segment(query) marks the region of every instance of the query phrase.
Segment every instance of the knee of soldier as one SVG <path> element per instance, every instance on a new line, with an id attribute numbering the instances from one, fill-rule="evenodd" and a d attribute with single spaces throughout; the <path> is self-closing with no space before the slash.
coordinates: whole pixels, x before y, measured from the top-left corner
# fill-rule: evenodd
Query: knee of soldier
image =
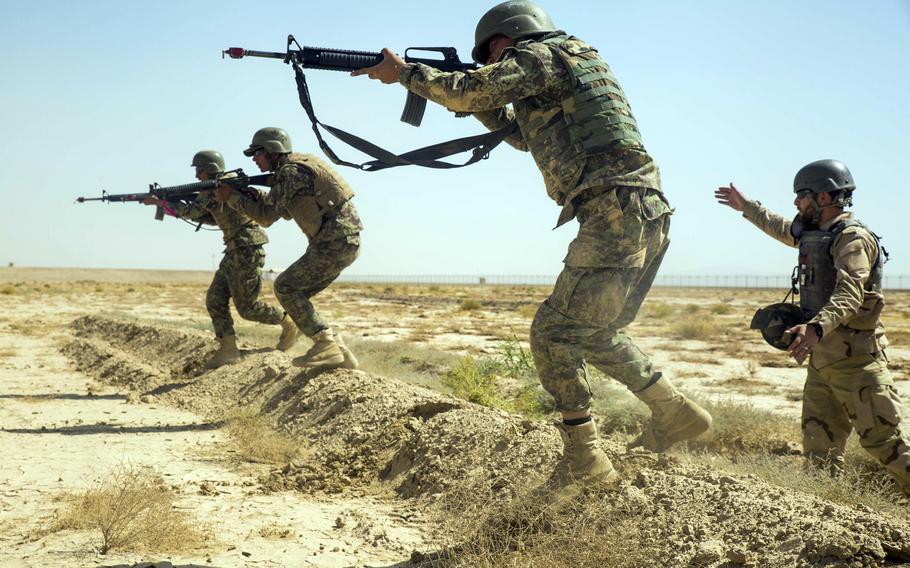
<path id="1" fill-rule="evenodd" d="M 292 287 L 285 272 L 283 272 L 274 280 L 274 291 L 279 300 L 283 297 L 285 297 L 291 292 Z"/>
<path id="2" fill-rule="evenodd" d="M 828 454 L 836 449 L 837 445 L 834 439 L 834 434 L 825 422 L 817 418 L 805 418 L 802 424 L 803 446 L 803 452 L 805 456 L 818 455 L 823 456 Z"/>
<path id="3" fill-rule="evenodd" d="M 253 303 L 242 300 L 238 300 L 238 298 L 234 298 L 234 302 L 237 312 L 242 318 L 246 319 L 250 319 L 254 314 Z"/>

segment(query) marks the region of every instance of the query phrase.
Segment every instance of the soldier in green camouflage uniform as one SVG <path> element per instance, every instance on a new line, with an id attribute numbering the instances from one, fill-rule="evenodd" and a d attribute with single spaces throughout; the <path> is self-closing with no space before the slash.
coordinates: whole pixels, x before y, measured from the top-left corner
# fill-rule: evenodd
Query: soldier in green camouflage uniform
<path id="1" fill-rule="evenodd" d="M 553 395 L 564 422 L 559 426 L 565 442 L 564 465 L 569 474 L 553 481 L 565 495 L 577 491 L 584 483 L 614 480 L 616 474 L 606 455 L 595 446 L 596 432 L 589 410 L 591 394 L 585 366 L 589 363 L 620 382 L 652 408 L 652 421 L 637 442 L 654 451 L 662 451 L 675 442 L 694 437 L 710 427 L 710 415 L 676 391 L 670 381 L 654 370 L 649 359 L 622 330 L 634 319 L 652 283 L 667 247 L 671 210 L 661 190 L 658 167 L 646 151 L 626 97 L 611 70 L 590 44 L 556 29 L 545 12 L 530 2 L 514 1 L 497 5 L 481 18 L 475 34 L 474 60 L 488 64 L 476 71 L 445 73 L 421 64 L 407 64 L 387 49 L 382 64 L 356 72 L 387 83 L 398 82 L 410 91 L 459 112 L 473 113 L 488 129 L 498 129 L 515 120 L 520 130 L 506 141 L 514 147 L 531 153 L 543 176 L 548 195 L 562 208 L 557 227 L 577 217 L 580 226 L 577 237 L 571 244 L 553 292 L 538 310 L 531 327 L 531 347 L 543 387 Z"/>
<path id="2" fill-rule="evenodd" d="M 296 366 L 316 368 L 356 368 L 357 361 L 341 340 L 317 313 L 311 301 L 312 297 L 330 285 L 359 255 L 360 233 L 363 227 L 351 200 L 354 194 L 342 177 L 320 158 L 312 155 L 293 153 L 289 134 L 280 128 L 267 127 L 256 132 L 250 145 L 243 154 L 251 156 L 262 172 L 275 171 L 273 183 L 269 192 L 253 199 L 226 186 L 219 187 L 216 193 L 218 199 L 267 227 L 280 218 L 293 219 L 308 238 L 308 246 L 304 255 L 280 274 L 275 281 L 275 292 L 278 300 L 302 332 L 313 340 L 314 344 L 306 354 L 293 360 Z"/>
<path id="3" fill-rule="evenodd" d="M 843 209 L 851 203 L 855 185 L 849 171 L 842 163 L 831 159 L 808 164 L 797 174 L 794 186 L 797 196 L 794 203 L 799 213 L 794 221 L 781 217 L 748 198 L 733 186 L 719 188 L 715 194 L 719 202 L 743 213 L 744 217 L 768 235 L 789 246 L 800 248 L 800 303 L 810 320 L 787 331 L 795 337 L 788 350 L 800 364 L 808 357 L 808 372 L 803 394 L 802 425 L 804 455 L 813 463 L 839 471 L 842 467 L 846 442 L 852 430 L 856 430 L 862 447 L 885 466 L 905 492 L 910 491 L 910 449 L 901 428 L 901 404 L 888 369 L 885 351 L 888 344 L 880 317 L 884 302 L 881 286 L 883 255 L 877 236 Z M 820 253 L 814 254 L 806 243 L 823 237 Z M 815 306 L 808 306 L 817 290 L 825 292 Z M 821 282 L 827 273 L 831 282 Z"/>
<path id="4" fill-rule="evenodd" d="M 211 317 L 219 349 L 207 363 L 207 367 L 215 368 L 240 358 L 229 302 L 232 298 L 239 315 L 244 319 L 272 325 L 281 324 L 283 329 L 278 348 L 284 350 L 289 349 L 298 333 L 292 321 L 276 308 L 259 300 L 261 285 L 261 271 L 265 261 L 265 253 L 262 246 L 268 242 L 266 234 L 258 225 L 247 217 L 217 202 L 209 192 L 200 193 L 192 202 L 163 203 L 153 196 L 144 202 L 149 205 L 162 205 L 168 214 L 191 221 L 217 226 L 221 229 L 225 246 L 224 255 L 206 295 L 206 307 Z M 196 168 L 196 177 L 202 182 L 224 173 L 224 160 L 219 152 L 212 150 L 203 150 L 194 155 L 191 165 Z"/>

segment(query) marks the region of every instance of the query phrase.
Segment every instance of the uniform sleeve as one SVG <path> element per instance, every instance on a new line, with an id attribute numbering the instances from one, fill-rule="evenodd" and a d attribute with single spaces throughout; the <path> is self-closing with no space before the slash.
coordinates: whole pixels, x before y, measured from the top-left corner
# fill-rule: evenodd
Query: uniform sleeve
<path id="1" fill-rule="evenodd" d="M 479 112 L 499 109 L 512 102 L 534 96 L 544 91 L 557 79 L 555 68 L 545 63 L 534 48 L 508 49 L 506 58 L 494 64 L 484 66 L 477 70 L 465 72 L 443 72 L 422 64 L 405 64 L 399 72 L 399 82 L 412 92 L 456 112 Z"/>
<path id="2" fill-rule="evenodd" d="M 796 240 L 791 233 L 791 228 L 792 222 L 762 206 L 760 202 L 747 200 L 743 212 L 744 217 L 768 235 L 774 238 L 785 245 L 796 248 L 798 244 Z"/>
<path id="3" fill-rule="evenodd" d="M 477 112 L 472 115 L 492 131 L 498 130 L 506 126 L 515 119 L 514 112 L 510 107 L 504 107 L 494 110 Z M 519 150 L 527 152 L 529 149 L 519 129 L 515 133 L 504 140 L 513 147 Z"/>
<path id="4" fill-rule="evenodd" d="M 273 185 L 268 193 L 260 191 L 258 199 L 254 199 L 250 197 L 245 193 L 237 190 L 231 192 L 227 202 L 231 207 L 255 221 L 264 227 L 269 227 L 278 219 L 282 216 L 283 210 L 279 209 L 278 202 L 280 199 L 280 187 L 277 183 Z"/>
<path id="5" fill-rule="evenodd" d="M 184 219 L 195 222 L 201 222 L 208 225 L 218 225 L 208 209 L 194 202 L 168 202 L 168 207 L 175 213 L 178 218 Z"/>
<path id="6" fill-rule="evenodd" d="M 860 231 L 848 231 L 841 234 L 832 246 L 832 253 L 836 275 L 836 286 L 828 301 L 810 323 L 820 323 L 824 334 L 843 324 L 847 324 L 858 312 L 865 298 L 865 286 L 873 267 L 873 261 L 878 253 L 878 247 L 872 237 Z"/>

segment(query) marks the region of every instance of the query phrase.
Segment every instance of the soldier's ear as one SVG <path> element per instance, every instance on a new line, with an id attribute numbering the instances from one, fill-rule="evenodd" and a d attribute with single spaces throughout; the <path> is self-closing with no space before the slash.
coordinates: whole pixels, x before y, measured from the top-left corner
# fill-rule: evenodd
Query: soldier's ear
<path id="1" fill-rule="evenodd" d="M 829 192 L 824 192 L 816 194 L 816 201 L 818 205 L 823 206 L 827 206 L 833 203 L 833 194 Z"/>

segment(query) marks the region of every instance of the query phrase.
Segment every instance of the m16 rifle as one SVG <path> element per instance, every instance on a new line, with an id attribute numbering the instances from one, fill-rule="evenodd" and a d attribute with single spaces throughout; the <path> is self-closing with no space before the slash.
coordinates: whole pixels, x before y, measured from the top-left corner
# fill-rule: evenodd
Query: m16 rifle
<path id="1" fill-rule="evenodd" d="M 293 62 L 305 69 L 329 70 L 349 72 L 379 64 L 383 59 L 383 55 L 379 52 L 360 51 L 300 46 L 291 34 L 288 38 L 288 49 L 284 52 L 276 52 L 249 50 L 238 47 L 233 47 L 223 50 L 222 55 L 227 55 L 233 59 L 240 59 L 244 57 L 258 57 L 280 59 L 287 63 Z M 461 62 L 455 47 L 410 47 L 405 50 L 404 60 L 408 63 L 420 63 L 445 72 L 475 70 L 479 67 L 471 62 Z M 426 99 L 409 91 L 407 95 L 405 106 L 400 120 L 416 127 L 421 125 L 426 105 Z M 414 57 L 409 54 L 413 52 L 433 52 L 442 54 L 442 59 Z M 298 49 L 291 49 L 291 44 L 296 44 Z"/>
<path id="2" fill-rule="evenodd" d="M 155 220 L 163 220 L 165 213 L 165 204 L 193 200 L 201 192 L 214 190 L 220 185 L 227 185 L 237 190 L 243 191 L 254 198 L 258 198 L 258 192 L 249 189 L 249 186 L 271 186 L 272 173 L 253 176 L 246 175 L 243 170 L 239 169 L 223 172 L 215 179 L 186 184 L 164 187 L 156 183 L 150 183 L 148 192 L 142 193 L 112 194 L 102 191 L 101 197 L 78 197 L 75 202 L 82 203 L 91 201 L 114 202 L 141 202 L 153 196 L 163 203 L 156 208 Z"/>
<path id="3" fill-rule="evenodd" d="M 316 117 L 303 69 L 333 70 L 349 72 L 378 64 L 384 59 L 381 52 L 358 51 L 301 46 L 292 35 L 288 35 L 286 51 L 282 52 L 248 50 L 240 47 L 231 47 L 222 51 L 222 58 L 226 55 L 233 59 L 256 57 L 279 59 L 294 68 L 300 104 L 308 115 L 320 147 L 333 163 L 368 171 L 374 171 L 402 165 L 418 165 L 426 167 L 447 169 L 466 166 L 486 158 L 494 147 L 507 137 L 517 131 L 517 126 L 514 122 L 500 130 L 480 135 L 466 137 L 424 147 L 401 154 L 396 154 L 341 129 L 321 122 Z M 454 47 L 412 47 L 405 50 L 405 63 L 419 63 L 447 72 L 469 72 L 479 68 L 473 62 L 461 62 Z M 319 125 L 348 145 L 374 158 L 373 161 L 360 164 L 340 159 L 323 139 Z M 417 127 L 421 124 L 426 105 L 426 99 L 409 91 L 400 120 Z M 452 164 L 439 160 L 444 157 L 471 150 L 473 156 L 464 164 Z M 414 57 L 409 54 L 413 52 L 435 52 L 442 54 L 442 59 Z M 466 116 L 463 112 L 456 116 Z"/>

